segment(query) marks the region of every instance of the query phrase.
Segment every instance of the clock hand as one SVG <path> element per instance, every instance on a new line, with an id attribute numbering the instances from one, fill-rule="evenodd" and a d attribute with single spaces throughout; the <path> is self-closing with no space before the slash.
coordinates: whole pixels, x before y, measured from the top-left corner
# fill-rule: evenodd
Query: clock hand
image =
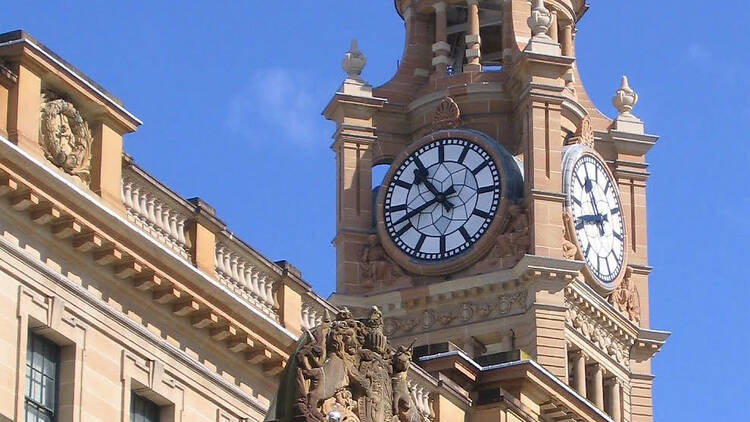
<path id="1" fill-rule="evenodd" d="M 600 214 L 597 207 L 596 200 L 594 196 L 592 183 L 590 179 L 587 178 L 585 182 L 584 189 L 588 192 L 593 209 L 594 215 L 599 216 Z M 601 221 L 596 221 L 597 225 L 600 235 L 604 235 L 603 223 L 602 225 Z"/>
<path id="2" fill-rule="evenodd" d="M 454 206 L 447 198 L 448 196 L 453 194 L 456 193 L 454 186 L 450 186 L 447 190 L 438 196 L 438 199 L 441 204 L 445 207 L 446 211 L 450 211 Z"/>
<path id="3" fill-rule="evenodd" d="M 439 192 L 429 180 L 427 170 L 425 169 L 414 169 L 415 184 L 425 183 L 424 184 L 433 195 L 439 196 Z"/>
<path id="4" fill-rule="evenodd" d="M 438 200 L 437 197 L 428 201 L 401 217 L 400 219 L 393 223 L 393 227 L 409 219 L 415 215 L 421 212 L 425 209 L 439 201 Z"/>

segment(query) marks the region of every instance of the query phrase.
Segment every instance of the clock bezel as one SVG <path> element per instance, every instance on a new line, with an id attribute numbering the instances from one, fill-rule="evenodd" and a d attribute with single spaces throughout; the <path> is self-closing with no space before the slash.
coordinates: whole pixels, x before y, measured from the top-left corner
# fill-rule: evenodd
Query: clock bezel
<path id="1" fill-rule="evenodd" d="M 412 143 L 396 156 L 384 178 L 378 193 L 376 204 L 376 229 L 382 245 L 389 257 L 408 272 L 419 275 L 442 275 L 457 272 L 475 263 L 490 250 L 507 221 L 507 210 L 511 203 L 517 203 L 523 197 L 523 179 L 517 163 L 511 154 L 501 147 L 498 142 L 478 131 L 467 129 L 451 129 L 437 131 L 427 135 Z M 500 194 L 497 209 L 488 228 L 474 243 L 461 252 L 451 257 L 439 260 L 424 260 L 411 256 L 400 249 L 389 235 L 385 222 L 384 205 L 387 188 L 401 164 L 410 156 L 424 146 L 436 141 L 446 139 L 462 139 L 476 144 L 485 150 L 494 162 L 499 174 L 500 184 Z"/>
<path id="2" fill-rule="evenodd" d="M 609 178 L 615 191 L 615 195 L 621 215 L 623 211 L 617 180 L 604 159 L 597 151 L 590 147 L 580 144 L 576 144 L 563 147 L 563 163 L 562 167 L 563 179 L 564 211 L 573 216 L 571 204 L 572 192 L 571 188 L 573 173 L 576 163 L 582 158 L 587 155 L 599 162 Z M 611 293 L 620 283 L 625 274 L 628 263 L 629 254 L 628 247 L 628 232 L 625 218 L 621 216 L 623 223 L 623 257 L 619 272 L 611 281 L 601 280 L 590 268 L 588 262 L 583 255 L 581 243 L 571 221 L 567 229 L 574 239 L 577 250 L 576 257 L 585 262 L 582 272 L 586 281 L 598 291 L 603 294 Z"/>

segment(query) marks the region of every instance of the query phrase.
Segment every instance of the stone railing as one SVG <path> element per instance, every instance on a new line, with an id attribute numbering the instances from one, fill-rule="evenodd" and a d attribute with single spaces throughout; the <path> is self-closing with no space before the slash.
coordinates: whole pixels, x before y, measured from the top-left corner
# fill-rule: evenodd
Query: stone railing
<path id="1" fill-rule="evenodd" d="M 412 364 L 407 374 L 409 390 L 418 411 L 422 418 L 422 420 L 426 422 L 435 420 L 434 401 L 438 387 L 435 379 L 430 376 L 414 364 Z"/>
<path id="2" fill-rule="evenodd" d="M 303 330 L 312 328 L 322 323 L 327 310 L 330 317 L 334 318 L 338 310 L 330 304 L 326 302 L 321 298 L 313 293 L 309 292 L 302 297 L 301 310 L 301 327 Z"/>
<path id="3" fill-rule="evenodd" d="M 192 212 L 191 208 L 171 196 L 176 196 L 150 181 L 130 167 L 123 170 L 122 197 L 128 219 L 150 236 L 186 260 L 190 259 L 189 247 L 186 234 L 188 217 Z"/>
<path id="4" fill-rule="evenodd" d="M 268 316 L 277 321 L 279 320 L 277 296 L 277 283 L 280 277 L 273 265 L 259 258 L 254 256 L 235 240 L 225 236 L 217 236 L 215 252 L 215 269 L 218 280 L 228 288 Z"/>

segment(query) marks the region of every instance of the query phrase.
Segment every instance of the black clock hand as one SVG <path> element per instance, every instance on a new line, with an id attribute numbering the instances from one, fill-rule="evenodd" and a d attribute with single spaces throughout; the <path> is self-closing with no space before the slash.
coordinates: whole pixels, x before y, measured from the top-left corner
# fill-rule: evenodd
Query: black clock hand
<path id="1" fill-rule="evenodd" d="M 445 207 L 446 211 L 450 211 L 455 206 L 446 198 L 449 196 L 457 192 L 456 191 L 454 187 L 455 186 L 450 186 L 446 191 L 439 195 L 438 194 L 438 199 L 441 204 Z"/>
<path id="2" fill-rule="evenodd" d="M 435 196 L 439 196 L 439 192 L 429 180 L 427 170 L 415 169 L 414 172 L 415 184 L 424 183 L 430 192 Z"/>
<path id="3" fill-rule="evenodd" d="M 586 179 L 585 185 L 584 187 L 587 191 L 589 195 L 592 204 L 594 215 L 598 217 L 600 215 L 593 192 L 593 188 L 592 183 L 590 179 Z M 599 230 L 600 235 L 604 234 L 603 224 L 597 219 L 596 223 Z"/>
<path id="4" fill-rule="evenodd" d="M 439 201 L 436 197 L 428 201 L 411 211 L 410 211 L 392 224 L 395 226 L 409 219 L 415 215 L 421 212 L 425 209 Z"/>

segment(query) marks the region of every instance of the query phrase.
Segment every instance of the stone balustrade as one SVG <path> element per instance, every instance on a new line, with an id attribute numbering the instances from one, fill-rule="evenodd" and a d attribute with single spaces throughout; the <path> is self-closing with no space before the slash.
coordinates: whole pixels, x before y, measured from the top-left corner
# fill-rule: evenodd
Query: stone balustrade
<path id="1" fill-rule="evenodd" d="M 132 222 L 153 238 L 186 260 L 190 259 L 190 247 L 186 236 L 188 217 L 192 211 L 186 204 L 182 204 L 160 189 L 160 187 L 152 184 L 136 171 L 131 168 L 125 168 L 123 172 L 122 197 L 127 217 Z"/>
<path id="2" fill-rule="evenodd" d="M 327 310 L 331 318 L 336 316 L 337 309 L 312 292 L 308 292 L 308 294 L 303 296 L 301 306 L 301 329 L 311 329 L 322 323 Z"/>
<path id="3" fill-rule="evenodd" d="M 242 250 L 241 246 L 228 237 L 221 239 L 217 236 L 215 255 L 215 267 L 217 279 L 226 287 L 274 320 L 279 321 L 277 297 L 277 283 L 280 277 L 272 265 L 261 260 Z"/>
<path id="4" fill-rule="evenodd" d="M 435 417 L 434 402 L 436 394 L 438 394 L 438 387 L 434 378 L 430 376 L 415 364 L 412 364 L 407 374 L 409 390 L 418 411 L 422 417 L 422 421 L 433 421 Z"/>

